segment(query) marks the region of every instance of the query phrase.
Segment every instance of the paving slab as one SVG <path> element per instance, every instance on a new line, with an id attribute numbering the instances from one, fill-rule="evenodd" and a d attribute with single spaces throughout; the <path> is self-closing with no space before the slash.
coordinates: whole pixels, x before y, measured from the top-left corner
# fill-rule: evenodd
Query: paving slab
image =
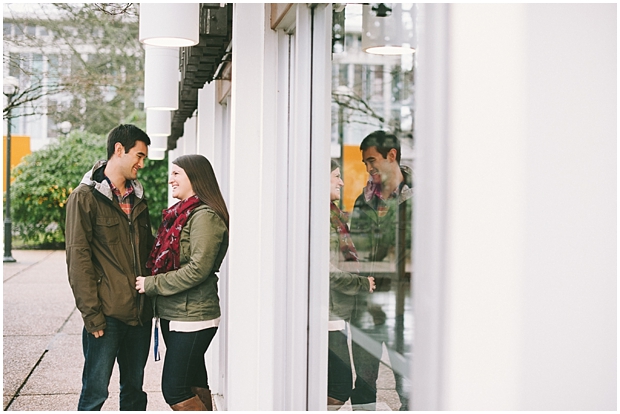
<path id="1" fill-rule="evenodd" d="M 14 337 L 10 336 L 3 338 L 3 395 L 11 399 L 26 379 L 29 373 L 39 360 L 52 336 L 31 336 L 27 337 L 19 336 Z M 8 401 L 2 406 L 5 407 Z"/>
<path id="2" fill-rule="evenodd" d="M 14 336 L 18 335 L 25 336 L 50 335 L 55 335 L 63 325 L 71 313 L 74 306 L 70 304 L 49 303 L 44 301 L 30 303 L 13 303 L 9 304 L 5 303 L 3 307 L 3 332 L 4 336 Z"/>
<path id="3" fill-rule="evenodd" d="M 68 334 L 81 335 L 84 327 L 83 320 L 79 311 L 75 307 L 71 315 L 62 328 L 61 332 Z"/>
<path id="4" fill-rule="evenodd" d="M 48 345 L 48 350 L 37 367 L 32 374 L 28 381 L 21 390 L 20 395 L 55 394 L 79 394 L 81 387 L 81 378 L 83 363 L 83 356 L 81 350 L 81 338 L 77 335 L 68 335 L 61 333 L 53 338 Z"/>
<path id="5" fill-rule="evenodd" d="M 75 303 L 67 278 L 64 251 L 16 250 L 13 255 L 17 262 L 3 264 L 3 409 L 11 411 L 75 411 L 79 398 L 83 360 L 81 337 L 83 325 L 81 316 L 75 307 Z M 161 394 L 160 386 L 163 361 L 155 362 L 151 353 L 146 367 L 144 388 L 149 398 L 147 409 L 151 411 L 170 411 Z M 118 411 L 119 381 L 118 367 L 115 367 L 110 383 L 110 397 L 102 409 L 108 411 Z M 166 348 L 162 343 L 162 360 Z"/>
<path id="6" fill-rule="evenodd" d="M 62 394 L 42 395 L 38 394 L 36 395 L 21 395 L 16 398 L 7 411 L 74 411 L 77 409 L 77 405 L 79 398 L 79 394 Z"/>
<path id="7" fill-rule="evenodd" d="M 38 263 L 45 260 L 47 256 L 57 252 L 58 251 L 40 250 L 12 250 L 12 256 L 17 262 L 3 264 L 3 281 L 10 279 L 17 274 Z"/>

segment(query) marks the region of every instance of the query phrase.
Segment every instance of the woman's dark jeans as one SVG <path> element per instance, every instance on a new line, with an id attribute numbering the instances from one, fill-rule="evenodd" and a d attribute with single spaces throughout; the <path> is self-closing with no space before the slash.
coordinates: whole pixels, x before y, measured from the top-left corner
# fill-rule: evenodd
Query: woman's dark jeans
<path id="1" fill-rule="evenodd" d="M 341 331 L 330 331 L 328 337 L 329 341 L 328 364 L 328 396 L 340 401 L 345 402 L 349 399 L 352 391 L 352 372 L 349 349 L 347 342 L 347 336 Z"/>
<path id="2" fill-rule="evenodd" d="M 108 388 L 115 361 L 118 362 L 120 377 L 120 411 L 145 411 L 147 404 L 147 395 L 142 389 L 143 384 L 144 370 L 147 361 L 150 345 L 152 324 L 150 320 L 142 326 L 130 326 L 117 319 L 105 316 L 106 326 L 103 337 L 96 338 L 90 333 L 83 329 L 82 338 L 83 350 L 85 358 L 82 379 L 82 389 L 78 405 L 78 411 L 87 411 L 100 410 L 108 396 Z"/>
<path id="3" fill-rule="evenodd" d="M 173 405 L 192 398 L 195 394 L 191 391 L 191 387 L 209 388 L 204 357 L 206 351 L 217 331 L 217 327 L 209 328 L 194 332 L 177 332 L 169 330 L 169 320 L 161 319 L 161 329 L 166 347 L 166 351 L 162 376 L 162 393 L 167 404 Z"/>

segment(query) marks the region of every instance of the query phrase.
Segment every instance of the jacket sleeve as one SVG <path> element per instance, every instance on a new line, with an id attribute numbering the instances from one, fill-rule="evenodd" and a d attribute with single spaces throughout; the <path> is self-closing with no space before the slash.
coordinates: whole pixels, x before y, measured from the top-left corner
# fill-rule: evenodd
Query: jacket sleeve
<path id="1" fill-rule="evenodd" d="M 332 226 L 330 229 L 330 289 L 350 296 L 355 295 L 361 292 L 369 292 L 370 284 L 367 277 L 344 271 L 339 267 L 340 255 L 340 249 L 338 233 Z"/>
<path id="2" fill-rule="evenodd" d="M 95 213 L 88 197 L 83 194 L 77 194 L 77 189 L 68 199 L 66 210 L 66 257 L 69 282 L 72 289 L 77 307 L 81 313 L 86 330 L 91 333 L 106 328 L 105 317 L 102 312 L 101 305 L 98 295 L 98 277 L 92 261 L 92 251 L 91 244 L 93 236 L 93 229 L 91 215 Z"/>
<path id="3" fill-rule="evenodd" d="M 356 295 L 361 292 L 369 293 L 370 287 L 370 283 L 367 277 L 354 274 L 340 270 L 332 264 L 330 264 L 330 289 L 337 291 L 343 294 L 351 296 Z"/>
<path id="4" fill-rule="evenodd" d="M 190 252 L 190 261 L 179 269 L 145 278 L 145 293 L 149 296 L 159 295 L 168 296 L 183 292 L 204 282 L 210 274 L 218 269 L 214 269 L 221 245 L 228 230 L 223 222 L 215 212 L 208 210 L 201 210 L 192 215 L 185 226 L 189 226 Z"/>

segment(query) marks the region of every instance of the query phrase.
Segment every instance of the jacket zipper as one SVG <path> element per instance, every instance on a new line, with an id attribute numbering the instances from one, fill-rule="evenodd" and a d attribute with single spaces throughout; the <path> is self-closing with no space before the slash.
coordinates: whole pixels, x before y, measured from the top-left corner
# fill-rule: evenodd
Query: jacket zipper
<path id="1" fill-rule="evenodd" d="M 129 217 L 128 222 L 130 233 L 130 240 L 132 248 L 132 255 L 134 270 L 134 275 L 136 278 L 139 274 L 139 270 L 137 267 L 137 258 L 136 260 L 137 255 L 135 239 L 135 229 L 134 227 L 135 219 L 133 223 Z M 138 323 L 142 326 L 141 311 L 141 294 L 137 292 L 136 296 L 137 314 Z M 133 210 L 132 208 L 132 214 L 135 207 L 135 205 Z"/>

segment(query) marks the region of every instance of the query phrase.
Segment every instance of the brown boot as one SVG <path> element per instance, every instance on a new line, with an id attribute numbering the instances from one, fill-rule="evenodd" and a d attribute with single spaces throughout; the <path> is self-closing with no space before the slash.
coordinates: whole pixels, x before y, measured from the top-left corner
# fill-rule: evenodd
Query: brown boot
<path id="1" fill-rule="evenodd" d="M 194 397 L 171 406 L 173 411 L 206 411 L 206 408 L 198 396 L 194 396 Z"/>
<path id="2" fill-rule="evenodd" d="M 338 411 L 342 405 L 344 405 L 345 402 L 336 399 L 328 396 L 327 399 L 327 410 L 330 411 Z"/>
<path id="3" fill-rule="evenodd" d="M 207 411 L 213 411 L 213 407 L 211 394 L 210 389 L 206 388 L 198 387 L 191 387 L 191 391 L 200 398 L 200 399 L 205 406 Z"/>

